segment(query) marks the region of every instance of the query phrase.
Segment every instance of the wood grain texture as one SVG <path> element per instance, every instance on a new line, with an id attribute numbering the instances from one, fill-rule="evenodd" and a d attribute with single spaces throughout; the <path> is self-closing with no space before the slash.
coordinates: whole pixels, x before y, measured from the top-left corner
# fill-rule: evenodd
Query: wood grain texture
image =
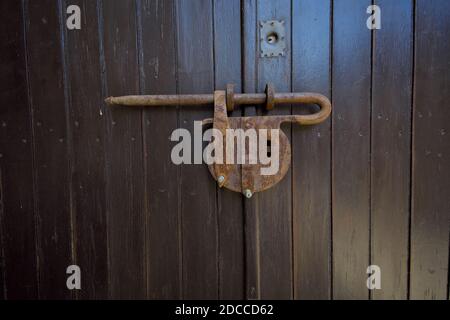
<path id="1" fill-rule="evenodd" d="M 414 86 L 413 139 L 412 154 L 413 167 L 411 244 L 410 299 L 448 299 L 448 279 L 450 216 L 450 168 L 449 164 L 450 152 L 449 125 L 450 111 L 447 106 L 450 98 L 450 80 L 449 75 L 450 45 L 448 38 L 450 31 L 450 3 L 446 1 L 427 1 L 417 0 L 416 5 Z"/>
<path id="2" fill-rule="evenodd" d="M 97 1 L 78 0 L 76 1 L 63 1 L 63 17 L 66 9 L 70 5 L 78 5 L 82 10 L 82 21 L 81 30 L 69 30 L 64 27 L 66 43 L 65 51 L 67 70 L 69 113 L 69 122 L 72 129 L 71 139 L 73 144 L 71 177 L 73 193 L 73 214 L 75 218 L 76 252 L 77 250 L 76 263 L 80 266 L 82 273 L 82 290 L 78 292 L 81 299 L 105 299 L 108 295 L 108 273 L 106 221 L 106 195 L 105 156 L 106 122 L 104 115 L 102 89 Z"/>
<path id="3" fill-rule="evenodd" d="M 410 151 L 412 84 L 412 66 L 413 50 L 412 43 L 413 21 L 413 4 L 411 0 L 397 1 L 390 1 L 380 0 L 375 3 L 382 9 L 382 29 L 374 31 L 373 83 L 372 88 L 372 141 L 371 166 L 371 264 L 380 266 L 382 275 L 382 289 L 372 291 L 372 299 L 407 299 L 408 265 L 408 253 L 410 194 Z"/>
<path id="4" fill-rule="evenodd" d="M 292 140 L 293 224 L 294 284 L 294 298 L 299 299 L 329 299 L 331 295 L 331 191 L 330 185 L 331 179 L 331 158 L 330 149 L 331 143 L 330 128 L 331 119 L 317 126 L 304 126 L 292 125 Z M 330 32 L 331 4 L 329 0 L 321 1 L 306 0 L 293 2 L 292 59 L 293 92 L 318 92 L 330 97 L 330 51 Z M 317 111 L 317 106 L 293 106 L 293 114 L 303 114 Z"/>
<path id="5" fill-rule="evenodd" d="M 244 280 L 245 276 L 244 267 L 244 235 L 243 202 L 240 194 L 218 188 L 218 212 L 219 266 L 219 299 L 244 299 Z M 241 92 L 241 21 L 241 4 L 239 0 L 217 0 L 213 2 L 214 16 L 214 53 L 215 89 L 223 91 L 228 83 L 235 83 L 235 92 Z M 239 107 L 227 116 L 241 116 L 242 111 Z"/>
<path id="6" fill-rule="evenodd" d="M 367 15 L 363 14 L 372 1 L 346 0 L 334 1 L 333 14 L 333 35 L 332 80 L 333 103 L 332 126 L 332 183 L 333 237 L 333 299 L 368 299 L 368 291 L 366 284 L 367 275 L 366 270 L 369 264 L 370 218 L 370 110 L 371 68 L 371 31 L 367 29 L 366 24 Z"/>
<path id="7" fill-rule="evenodd" d="M 245 244 L 245 299 L 260 299 L 261 293 L 260 255 L 259 234 L 259 216 L 258 203 L 259 195 L 255 194 L 251 199 L 244 201 L 244 222 Z M 245 93 L 257 92 L 257 42 L 257 0 L 249 0 L 242 3 L 242 34 L 243 38 L 242 47 L 242 59 L 243 63 L 242 68 L 243 88 Z M 242 113 L 246 116 L 252 116 L 256 115 L 256 108 L 253 106 L 246 106 Z"/>
<path id="8" fill-rule="evenodd" d="M 110 286 L 109 290 L 110 298 L 118 299 L 145 298 L 147 291 L 146 285 L 145 242 L 145 224 L 144 173 L 142 131 L 142 110 L 119 107 L 104 107 L 104 116 L 107 122 L 106 154 L 107 180 L 106 187 L 107 207 L 109 275 Z M 136 12 L 135 1 L 127 0 L 118 2 L 114 1 L 101 1 L 102 7 L 102 25 L 105 75 L 106 95 L 139 94 L 139 77 L 137 43 Z"/>
<path id="9" fill-rule="evenodd" d="M 66 268 L 74 263 L 72 248 L 72 216 L 69 150 L 71 146 L 70 137 L 67 121 L 67 107 L 65 93 L 63 48 L 62 27 L 60 19 L 60 9 L 58 1 L 27 1 L 25 12 L 27 18 L 26 23 L 28 59 L 28 75 L 33 125 L 35 165 L 34 170 L 36 184 L 35 207 L 37 217 L 38 245 L 39 297 L 43 299 L 68 299 L 72 297 L 72 292 L 66 289 Z M 23 138 L 26 145 L 33 142 Z"/>
<path id="10" fill-rule="evenodd" d="M 33 157 L 31 119 L 29 108 L 27 81 L 26 58 L 24 35 L 23 7 L 21 1 L 2 1 L 0 5 L 0 16 L 4 25 L 0 30 L 0 48 L 3 56 L 0 62 L 0 80 L 2 105 L 0 109 L 0 166 L 1 176 L 0 243 L 2 253 L 2 272 L 0 276 L 4 281 L 2 288 L 3 299 L 32 299 L 37 297 L 38 291 L 36 256 L 35 219 L 33 183 Z"/>
<path id="11" fill-rule="evenodd" d="M 204 164 L 192 165 L 186 164 L 181 166 L 181 201 L 183 260 L 183 299 L 217 299 L 219 291 L 218 284 L 218 238 L 217 219 L 216 184 Z M 213 20 L 213 12 L 212 1 L 208 0 L 196 1 L 177 0 L 176 4 L 178 44 L 178 75 L 179 93 L 211 93 L 214 89 Z M 180 126 L 189 130 L 194 137 L 194 121 L 199 121 L 212 116 L 212 111 L 201 107 L 190 107 L 188 111 L 183 108 L 180 112 Z"/>
<path id="12" fill-rule="evenodd" d="M 282 181 L 273 188 L 266 191 L 258 196 L 259 216 L 259 233 L 261 280 L 261 299 L 292 299 L 292 202 L 292 193 L 291 174 L 289 170 Z M 259 0 L 257 4 L 257 22 L 275 19 L 285 21 L 285 36 L 287 47 L 287 53 L 284 57 L 266 58 L 261 58 L 256 54 L 258 72 L 257 79 L 257 92 L 263 92 L 267 83 L 272 82 L 278 92 L 291 91 L 291 55 L 292 45 L 290 41 L 291 37 L 291 1 L 285 0 L 276 2 L 265 0 Z M 279 106 L 266 114 L 291 114 L 290 106 Z M 291 137 L 291 125 L 284 125 L 283 129 L 287 136 Z M 259 27 L 256 32 L 259 39 Z"/>
<path id="13" fill-rule="evenodd" d="M 178 127 L 178 109 L 170 107 L 145 108 L 143 121 L 144 135 L 145 165 L 147 213 L 146 251 L 147 267 L 148 299 L 176 299 L 181 297 L 181 260 L 180 207 L 179 203 L 180 193 L 180 169 L 170 159 L 172 145 L 169 141 L 172 131 Z M 157 2 L 151 0 L 138 1 L 138 8 L 140 36 L 140 76 L 142 94 L 174 94 L 177 90 L 177 82 L 176 75 L 177 67 L 175 2 L 171 1 Z"/>

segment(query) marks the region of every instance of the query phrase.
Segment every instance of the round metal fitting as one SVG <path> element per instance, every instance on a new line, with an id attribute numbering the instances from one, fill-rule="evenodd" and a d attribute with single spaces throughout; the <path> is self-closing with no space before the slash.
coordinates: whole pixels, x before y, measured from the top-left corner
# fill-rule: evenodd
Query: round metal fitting
<path id="1" fill-rule="evenodd" d="M 249 199 L 251 198 L 253 194 L 252 194 L 251 190 L 247 189 L 243 191 L 243 193 L 245 197 Z"/>

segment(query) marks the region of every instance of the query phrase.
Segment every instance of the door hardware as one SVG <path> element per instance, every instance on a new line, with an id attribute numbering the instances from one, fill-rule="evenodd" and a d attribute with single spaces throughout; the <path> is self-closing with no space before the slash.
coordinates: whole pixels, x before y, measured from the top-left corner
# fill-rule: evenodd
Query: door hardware
<path id="1" fill-rule="evenodd" d="M 269 83 L 266 87 L 266 92 L 249 94 L 234 93 L 234 86 L 229 84 L 226 90 L 218 90 L 211 94 L 163 95 L 149 95 L 141 96 L 137 95 L 116 97 L 110 97 L 105 100 L 108 105 L 137 106 L 163 106 L 202 105 L 207 106 L 214 105 L 214 117 L 203 120 L 203 125 L 212 124 L 214 129 L 220 130 L 223 137 L 224 149 L 226 149 L 226 143 L 227 129 L 241 129 L 245 130 L 252 129 L 266 129 L 268 134 L 269 142 L 271 129 L 275 129 L 279 134 L 279 169 L 274 175 L 262 175 L 261 170 L 264 166 L 260 163 L 253 164 L 247 163 L 238 164 L 222 163 L 216 163 L 208 165 L 209 171 L 220 187 L 224 187 L 233 191 L 243 193 L 245 197 L 250 198 L 254 193 L 266 190 L 278 183 L 285 175 L 289 169 L 291 158 L 291 147 L 288 137 L 280 130 L 280 125 L 286 122 L 304 125 L 311 125 L 318 124 L 327 119 L 331 112 L 331 104 L 327 97 L 316 93 L 275 93 L 274 87 Z M 238 117 L 228 117 L 227 111 L 232 111 L 236 105 L 258 105 L 265 104 L 266 111 L 274 108 L 275 104 L 317 104 L 321 109 L 313 114 L 301 115 L 281 115 Z M 244 143 L 245 147 L 245 159 L 247 159 L 250 147 Z M 234 148 L 235 156 L 238 149 Z"/>
<path id="2" fill-rule="evenodd" d="M 261 21 L 259 25 L 260 29 L 260 57 L 273 57 L 284 56 L 286 48 L 285 31 L 285 21 L 281 20 L 270 20 L 268 21 Z"/>

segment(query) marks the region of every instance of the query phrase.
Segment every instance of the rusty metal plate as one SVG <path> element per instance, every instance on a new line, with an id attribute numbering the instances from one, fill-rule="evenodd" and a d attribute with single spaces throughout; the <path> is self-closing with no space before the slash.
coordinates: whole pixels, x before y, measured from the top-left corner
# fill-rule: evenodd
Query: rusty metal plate
<path id="1" fill-rule="evenodd" d="M 214 179 L 217 180 L 217 172 L 226 172 L 227 177 L 221 187 L 237 192 L 244 193 L 245 190 L 249 190 L 252 194 L 266 190 L 278 183 L 286 174 L 289 169 L 291 160 L 291 148 L 290 143 L 286 135 L 280 129 L 279 134 L 279 169 L 277 173 L 273 175 L 261 175 L 260 170 L 264 165 L 259 164 L 225 165 L 208 165 L 209 170 Z M 281 117 L 235 117 L 229 118 L 229 128 L 234 129 L 248 129 L 253 128 L 257 130 L 262 129 L 279 129 Z"/>

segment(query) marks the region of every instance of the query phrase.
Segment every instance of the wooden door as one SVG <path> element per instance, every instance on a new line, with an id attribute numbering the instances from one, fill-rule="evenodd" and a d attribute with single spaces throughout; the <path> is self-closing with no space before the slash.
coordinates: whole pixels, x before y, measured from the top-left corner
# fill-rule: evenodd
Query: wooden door
<path id="1" fill-rule="evenodd" d="M 448 299 L 450 214 L 449 65 L 450 2 L 443 0 L 128 0 L 1 1 L 0 59 L 0 299 L 182 299 Z M 279 92 L 319 92 L 332 99 L 333 113 L 327 121 L 314 127 L 282 126 L 292 145 L 292 168 L 277 186 L 248 199 L 239 194 L 217 188 L 205 165 L 175 165 L 171 160 L 171 133 L 177 128 L 193 129 L 193 121 L 211 117 L 212 107 L 170 107 L 140 108 L 108 107 L 103 101 L 106 96 L 132 94 L 209 93 L 235 82 L 237 92 L 262 92 L 269 81 Z M 286 56 L 260 57 L 259 22 L 273 19 L 285 21 Z M 316 106 L 277 106 L 270 113 L 254 106 L 236 109 L 231 115 L 299 114 L 314 111 Z M 75 264 L 81 269 L 81 290 L 68 290 L 66 268 Z M 381 289 L 368 290 L 369 265 L 381 267 Z M 381 11 L 381 29 L 369 29 L 366 23 L 372 12 L 367 7 L 376 4 Z M 71 4 L 80 7 L 81 29 L 67 28 Z"/>

